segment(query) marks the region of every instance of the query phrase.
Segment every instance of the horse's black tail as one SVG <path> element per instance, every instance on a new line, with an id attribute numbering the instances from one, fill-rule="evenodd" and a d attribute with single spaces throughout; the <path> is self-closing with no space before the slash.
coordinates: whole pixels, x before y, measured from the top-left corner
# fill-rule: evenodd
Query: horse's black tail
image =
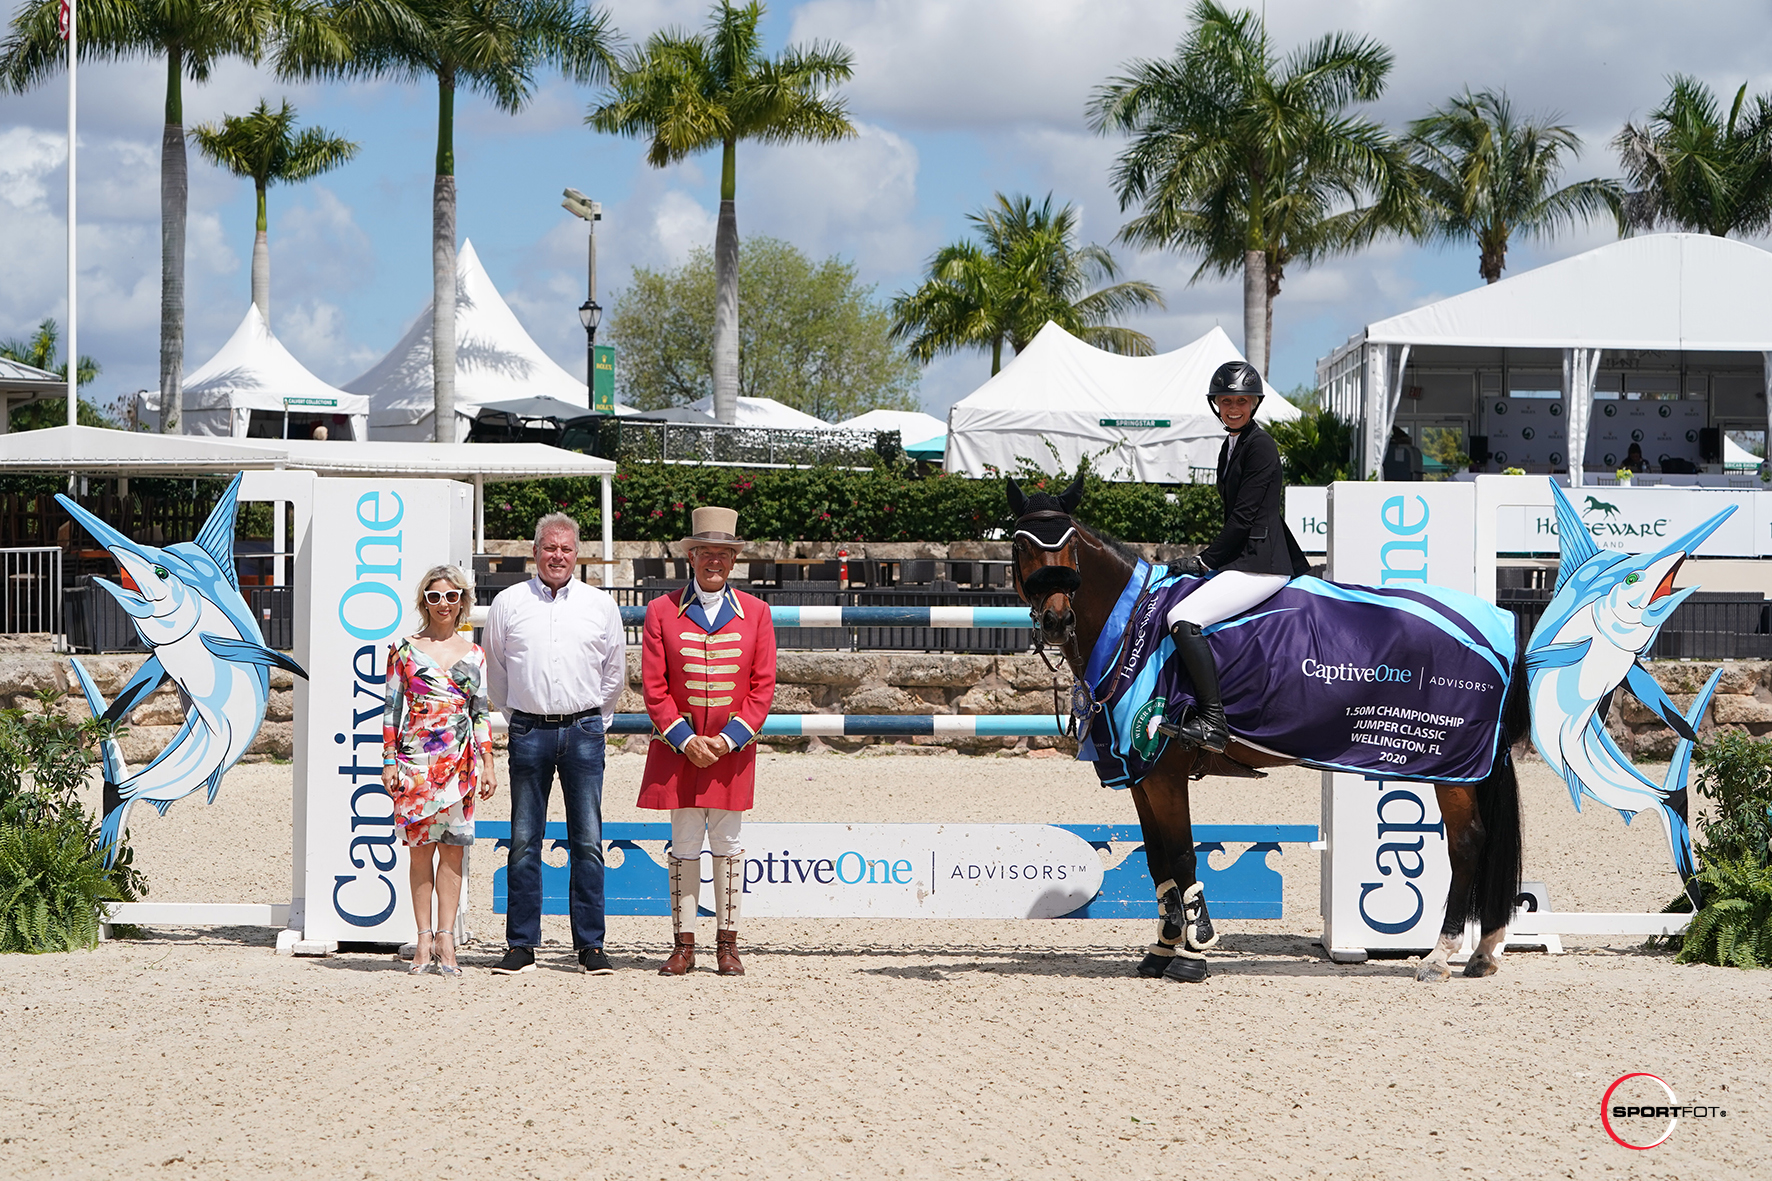
<path id="1" fill-rule="evenodd" d="M 1479 817 L 1484 833 L 1485 848 L 1479 860 L 1473 899 L 1484 932 L 1507 926 L 1513 912 L 1523 871 L 1523 857 L 1518 786 L 1512 754 L 1513 745 L 1529 730 L 1529 703 L 1522 642 L 1502 708 L 1501 745 L 1495 767 L 1476 789 Z"/>

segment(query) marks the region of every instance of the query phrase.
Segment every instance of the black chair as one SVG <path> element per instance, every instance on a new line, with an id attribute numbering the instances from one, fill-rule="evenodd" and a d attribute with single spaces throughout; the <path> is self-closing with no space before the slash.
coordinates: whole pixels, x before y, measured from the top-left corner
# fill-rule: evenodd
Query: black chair
<path id="1" fill-rule="evenodd" d="M 835 561 L 822 561 L 811 564 L 807 569 L 807 580 L 813 582 L 827 582 L 831 584 L 832 589 L 836 589 L 836 585 L 840 575 L 840 564 Z"/>
<path id="2" fill-rule="evenodd" d="M 665 559 L 661 558 L 637 557 L 632 560 L 633 575 L 636 583 L 643 579 L 661 579 L 665 577 Z"/>
<path id="3" fill-rule="evenodd" d="M 919 559 L 901 562 L 900 567 L 900 585 L 927 585 L 936 578 L 936 564 L 934 560 Z"/>
<path id="4" fill-rule="evenodd" d="M 521 556 L 501 556 L 498 561 L 497 567 L 498 573 L 525 573 L 527 568 L 527 559 Z"/>
<path id="5" fill-rule="evenodd" d="M 748 579 L 753 585 L 774 584 L 778 582 L 777 564 L 771 561 L 757 560 L 752 560 L 747 563 Z"/>
<path id="6" fill-rule="evenodd" d="M 969 561 L 947 561 L 946 566 L 948 579 L 957 584 L 970 585 L 975 584 L 974 563 Z"/>

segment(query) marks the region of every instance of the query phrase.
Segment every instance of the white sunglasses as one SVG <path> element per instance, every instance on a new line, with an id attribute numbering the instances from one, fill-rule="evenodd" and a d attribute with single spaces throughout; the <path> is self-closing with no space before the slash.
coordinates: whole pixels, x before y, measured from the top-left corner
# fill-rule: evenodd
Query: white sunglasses
<path id="1" fill-rule="evenodd" d="M 458 590 L 439 591 L 435 590 L 427 590 L 424 594 L 425 602 L 429 605 L 447 604 L 453 605 L 459 602 L 464 592 Z"/>

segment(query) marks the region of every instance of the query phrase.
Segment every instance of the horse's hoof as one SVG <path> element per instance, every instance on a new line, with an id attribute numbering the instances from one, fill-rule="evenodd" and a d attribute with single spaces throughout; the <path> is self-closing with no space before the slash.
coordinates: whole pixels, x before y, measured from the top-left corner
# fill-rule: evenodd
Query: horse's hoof
<path id="1" fill-rule="evenodd" d="M 1179 982 L 1196 983 L 1206 980 L 1209 975 L 1209 968 L 1206 960 L 1177 955 L 1171 959 L 1163 974 L 1165 979 Z"/>
<path id="2" fill-rule="evenodd" d="M 1174 957 L 1159 955 L 1155 953 L 1147 953 L 1137 967 L 1137 973 L 1140 977 L 1155 978 L 1163 976 Z"/>
<path id="3" fill-rule="evenodd" d="M 1446 964 L 1432 960 L 1421 963 L 1418 967 L 1416 973 L 1417 982 L 1442 983 L 1450 978 L 1450 969 Z"/>
<path id="4" fill-rule="evenodd" d="M 1468 978 L 1481 978 L 1497 974 L 1500 965 L 1493 959 L 1480 955 L 1473 955 L 1466 964 L 1462 974 Z"/>

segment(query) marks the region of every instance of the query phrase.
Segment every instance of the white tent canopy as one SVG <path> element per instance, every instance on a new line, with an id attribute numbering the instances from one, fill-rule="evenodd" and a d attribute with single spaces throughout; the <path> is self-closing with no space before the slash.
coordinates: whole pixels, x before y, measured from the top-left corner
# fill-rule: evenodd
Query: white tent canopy
<path id="1" fill-rule="evenodd" d="M 66 382 L 53 373 L 19 362 L 0 357 L 0 436 L 9 430 L 9 412 L 12 404 L 23 405 L 41 398 L 65 396 Z"/>
<path id="2" fill-rule="evenodd" d="M 472 419 L 482 404 L 544 395 L 589 412 L 589 397 L 585 381 L 565 371 L 534 342 L 497 291 L 469 241 L 464 241 L 457 259 L 455 394 L 457 421 L 448 442 L 464 440 Z M 345 385 L 347 390 L 370 398 L 370 427 L 374 438 L 425 442 L 433 438 L 432 310 L 429 302 L 394 348 L 370 370 Z"/>
<path id="3" fill-rule="evenodd" d="M 1772 321 L 1765 313 L 1766 293 L 1772 290 L 1772 254 L 1745 243 L 1711 235 L 1679 233 L 1625 239 L 1375 323 L 1350 345 L 1364 345 L 1359 412 L 1364 422 L 1365 468 L 1376 471 L 1396 415 L 1403 371 L 1412 349 L 1440 347 L 1560 350 L 1570 439 L 1587 440 L 1596 375 L 1607 350 L 1759 353 L 1767 379 L 1772 383 Z M 1571 486 L 1581 487 L 1583 446 L 1575 446 L 1570 457 Z"/>
<path id="4" fill-rule="evenodd" d="M 1211 374 L 1223 363 L 1244 359 L 1225 333 L 1217 327 L 1184 348 L 1150 357 L 1129 357 L 1097 350 L 1050 322 L 1003 370 L 951 409 L 945 465 L 947 471 L 983 477 L 989 467 L 1005 473 L 1026 460 L 1043 469 L 1055 462 L 1068 469 L 1086 457 L 1104 478 L 1162 483 L 1189 483 L 1193 468 L 1213 468 L 1225 430 L 1210 410 L 1206 397 Z M 1256 417 L 1264 423 L 1294 419 L 1299 411 L 1264 383 L 1266 394 Z"/>
<path id="5" fill-rule="evenodd" d="M 853 430 L 882 431 L 894 430 L 899 432 L 901 445 L 909 447 L 945 436 L 947 428 L 944 421 L 921 411 L 904 411 L 876 409 L 837 424 L 838 429 Z"/>
<path id="6" fill-rule="evenodd" d="M 769 398 L 740 396 L 736 399 L 737 405 L 734 425 L 742 427 L 780 429 L 825 430 L 835 429 L 832 424 Z M 712 396 L 691 403 L 688 408 L 712 414 Z"/>
<path id="7" fill-rule="evenodd" d="M 247 438 L 252 412 L 348 417 L 352 439 L 367 439 L 369 399 L 333 387 L 307 371 L 274 336 L 254 303 L 250 304 L 236 332 L 211 359 L 184 378 L 182 426 L 185 434 Z M 158 398 L 153 396 L 149 409 L 158 412 Z"/>

